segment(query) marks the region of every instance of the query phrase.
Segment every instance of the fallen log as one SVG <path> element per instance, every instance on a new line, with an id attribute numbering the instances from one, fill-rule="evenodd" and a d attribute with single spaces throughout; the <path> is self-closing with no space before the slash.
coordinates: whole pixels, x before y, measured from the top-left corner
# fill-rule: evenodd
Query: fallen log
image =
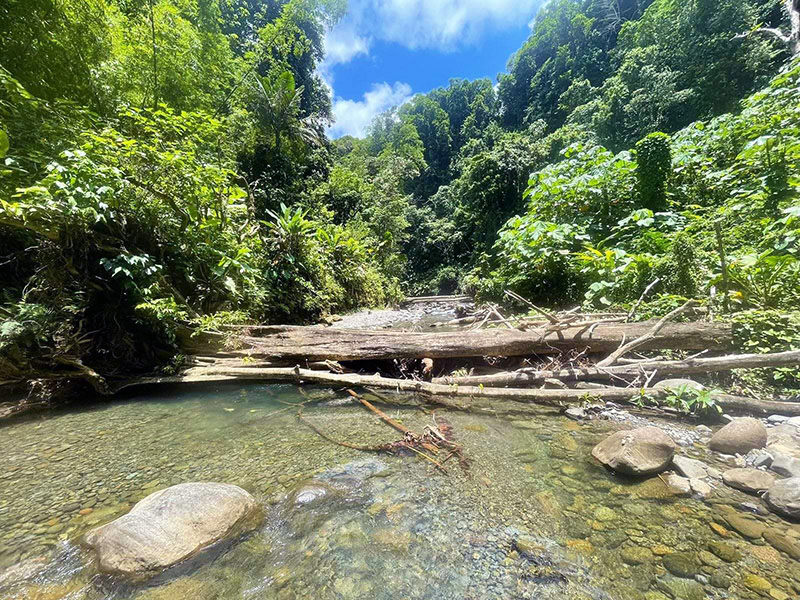
<path id="1" fill-rule="evenodd" d="M 447 296 L 430 296 L 408 297 L 400 304 L 404 305 L 420 303 L 445 303 L 468 302 L 472 302 L 473 300 L 472 296 L 460 295 L 451 295 Z"/>
<path id="2" fill-rule="evenodd" d="M 696 358 L 678 361 L 654 360 L 608 367 L 573 367 L 555 370 L 544 370 L 522 369 L 516 371 L 482 376 L 444 377 L 432 379 L 433 383 L 447 385 L 520 386 L 540 384 L 549 379 L 564 381 L 609 380 L 617 377 L 634 376 L 650 371 L 657 371 L 659 375 L 686 375 L 744 369 L 789 367 L 800 366 L 800 351 L 790 351 L 781 353 L 734 355 L 706 358 Z"/>
<path id="3" fill-rule="evenodd" d="M 696 305 L 695 300 L 689 300 L 685 304 L 669 313 L 656 322 L 652 329 L 636 339 L 627 343 L 623 343 L 620 347 L 607 357 L 598 363 L 598 367 L 608 367 L 613 365 L 617 360 L 633 350 L 643 346 L 656 339 L 657 334 L 665 327 L 667 323 Z"/>
<path id="4" fill-rule="evenodd" d="M 403 332 L 390 330 L 374 331 L 291 326 L 275 327 L 257 337 L 237 337 L 240 348 L 229 352 L 231 354 L 269 360 L 289 360 L 296 364 L 308 361 L 331 360 L 339 361 L 386 360 L 397 358 L 444 358 L 498 356 L 529 356 L 537 354 L 555 354 L 574 349 L 586 350 L 590 353 L 610 353 L 617 349 L 623 340 L 638 338 L 652 330 L 652 322 L 636 323 L 603 323 L 591 326 L 581 326 L 554 331 L 544 328 L 529 329 L 525 331 L 499 329 L 434 333 Z M 732 332 L 730 323 L 695 322 L 666 324 L 657 338 L 646 341 L 640 349 L 726 350 L 731 346 Z M 209 354 L 210 340 L 207 335 L 204 345 L 205 354 Z M 216 342 L 223 345 L 225 338 L 220 336 Z"/>
<path id="5" fill-rule="evenodd" d="M 670 395 L 670 391 L 661 389 L 619 388 L 603 388 L 590 390 L 572 389 L 542 389 L 488 388 L 477 386 L 444 385 L 412 380 L 403 380 L 356 374 L 335 374 L 296 368 L 265 368 L 231 369 L 201 368 L 191 369 L 183 376 L 143 379 L 130 383 L 126 386 L 162 383 L 202 383 L 247 380 L 270 381 L 289 381 L 297 383 L 314 383 L 350 387 L 378 388 L 424 395 L 431 403 L 454 407 L 447 398 L 498 399 L 560 407 L 589 400 L 640 404 L 663 399 Z M 716 393 L 714 399 L 725 410 L 758 414 L 780 414 L 800 417 L 800 403 L 764 401 Z"/>

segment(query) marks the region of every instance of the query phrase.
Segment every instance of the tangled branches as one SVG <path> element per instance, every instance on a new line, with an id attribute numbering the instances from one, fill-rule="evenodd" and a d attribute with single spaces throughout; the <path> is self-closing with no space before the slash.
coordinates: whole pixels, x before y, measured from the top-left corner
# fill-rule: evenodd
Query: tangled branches
<path id="1" fill-rule="evenodd" d="M 412 431 L 391 418 L 355 391 L 348 389 L 347 393 L 376 415 L 386 424 L 403 434 L 402 439 L 389 443 L 377 445 L 361 445 L 333 439 L 322 431 L 302 414 L 305 403 L 301 403 L 297 415 L 300 420 L 321 437 L 330 442 L 347 448 L 369 452 L 385 452 L 399 454 L 411 452 L 430 462 L 443 473 L 448 474 L 445 464 L 452 458 L 456 458 L 464 474 L 468 473 L 469 461 L 463 454 L 463 447 L 453 440 L 453 428 L 445 419 L 437 419 L 433 413 L 433 424 L 425 426 L 421 434 Z M 385 399 L 374 391 L 370 393 L 381 399 Z M 440 454 L 446 453 L 443 459 L 439 459 Z"/>

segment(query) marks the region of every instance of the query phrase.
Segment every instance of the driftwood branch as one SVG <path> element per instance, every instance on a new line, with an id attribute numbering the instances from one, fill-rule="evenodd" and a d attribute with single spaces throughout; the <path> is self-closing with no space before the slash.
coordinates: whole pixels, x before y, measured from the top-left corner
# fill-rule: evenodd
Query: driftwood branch
<path id="1" fill-rule="evenodd" d="M 660 278 L 657 278 L 649 284 L 645 289 L 638 300 L 635 302 L 627 316 L 626 321 L 631 321 L 639 307 L 654 286 L 655 286 L 661 281 Z"/>
<path id="2" fill-rule="evenodd" d="M 596 364 L 599 367 L 605 367 L 613 365 L 618 359 L 633 350 L 642 346 L 655 339 L 658 334 L 665 326 L 669 322 L 692 307 L 697 303 L 693 300 L 690 300 L 682 306 L 672 311 L 666 315 L 653 326 L 652 329 L 645 334 L 629 342 L 624 344 L 606 358 Z"/>
<path id="3" fill-rule="evenodd" d="M 420 394 L 434 404 L 456 407 L 447 399 L 456 398 L 478 400 L 497 399 L 562 408 L 567 405 L 592 400 L 626 403 L 647 398 L 657 401 L 670 395 L 668 390 L 631 388 L 606 388 L 589 390 L 571 389 L 544 390 L 537 389 L 488 388 L 476 386 L 443 385 L 420 381 L 391 379 L 377 376 L 325 373 L 295 368 L 203 369 L 191 374 L 178 377 L 152 378 L 137 380 L 137 385 L 164 383 L 203 383 L 236 380 L 287 381 L 302 383 L 319 383 L 338 386 L 386 389 Z M 800 403 L 762 401 L 722 394 L 715 395 L 716 402 L 724 409 L 760 414 L 779 414 L 800 416 Z M 468 408 L 467 404 L 456 408 Z"/>
<path id="4" fill-rule="evenodd" d="M 800 351 L 788 351 L 783 353 L 732 355 L 708 358 L 695 358 L 672 361 L 661 360 L 638 361 L 606 368 L 593 366 L 552 370 L 522 369 L 512 372 L 481 376 L 450 377 L 436 378 L 431 382 L 445 385 L 500 386 L 541 384 L 550 379 L 562 381 L 610 380 L 616 377 L 636 376 L 651 370 L 657 370 L 660 376 L 687 375 L 727 371 L 737 369 L 772 368 L 800 366 Z"/>
<path id="5" fill-rule="evenodd" d="M 461 296 L 455 295 L 449 296 L 430 296 L 408 297 L 401 303 L 405 305 L 423 303 L 444 303 L 467 302 L 472 302 L 473 300 L 472 296 L 462 295 Z"/>
<path id="6" fill-rule="evenodd" d="M 504 290 L 505 294 L 513 299 L 525 304 L 540 314 L 546 317 L 550 323 L 555 324 L 559 324 L 560 320 L 550 313 L 533 304 L 533 303 L 512 291 L 508 290 Z"/>

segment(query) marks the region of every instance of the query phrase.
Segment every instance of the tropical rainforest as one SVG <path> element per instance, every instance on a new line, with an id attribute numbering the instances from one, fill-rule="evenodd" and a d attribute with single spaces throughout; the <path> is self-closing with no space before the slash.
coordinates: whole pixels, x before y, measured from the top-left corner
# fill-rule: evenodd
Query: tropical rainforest
<path id="1" fill-rule="evenodd" d="M 800 241 L 800 8 L 795 0 L 551 0 L 540 10 L 528 38 L 496 80 L 456 80 L 378 116 L 365 139 L 326 137 L 332 114 L 330 92 L 319 75 L 326 31 L 346 13 L 345 0 L 4 0 L 0 13 L 0 380 L 26 380 L 43 375 L 75 376 L 101 389 L 109 377 L 174 369 L 181 361 L 176 338 L 180 327 L 251 323 L 308 323 L 358 307 L 385 306 L 407 295 L 466 293 L 499 302 L 507 289 L 542 305 L 628 308 L 646 294 L 642 316 L 662 315 L 694 297 L 714 313 L 737 318 L 762 332 L 758 349 L 800 349 Z M 58 394 L 58 378 L 46 378 L 48 394 Z"/>

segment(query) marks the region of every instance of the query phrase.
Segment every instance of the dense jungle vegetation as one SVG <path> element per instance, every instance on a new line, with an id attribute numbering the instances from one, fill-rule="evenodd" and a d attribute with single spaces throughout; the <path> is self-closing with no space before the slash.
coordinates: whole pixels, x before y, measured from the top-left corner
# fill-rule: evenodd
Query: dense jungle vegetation
<path id="1" fill-rule="evenodd" d="M 6 0 L 0 8 L 0 314 L 0 380 L 55 374 L 80 376 L 102 389 L 106 377 L 161 369 L 177 361 L 176 328 L 180 323 L 312 322 L 327 314 L 393 302 L 404 294 L 470 292 L 482 299 L 500 299 L 505 288 L 542 303 L 630 306 L 652 282 L 644 315 L 661 314 L 689 297 L 702 298 L 715 313 L 736 313 L 753 327 L 771 327 L 772 348 L 800 348 L 800 320 L 790 313 L 800 305 L 800 65 L 791 17 L 797 0 L 552 0 L 540 11 L 529 38 L 496 82 L 456 80 L 377 117 L 367 138 L 326 139 L 332 100 L 318 73 L 325 32 L 347 11 L 343 0 Z"/>

